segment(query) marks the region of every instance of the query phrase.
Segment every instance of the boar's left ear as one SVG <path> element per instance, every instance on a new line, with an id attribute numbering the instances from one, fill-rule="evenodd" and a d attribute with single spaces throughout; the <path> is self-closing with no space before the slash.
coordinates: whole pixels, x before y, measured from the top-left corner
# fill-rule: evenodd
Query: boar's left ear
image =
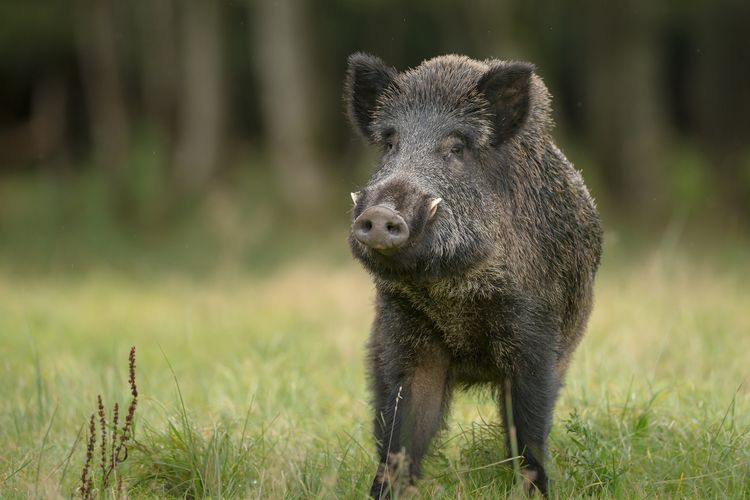
<path id="1" fill-rule="evenodd" d="M 355 53 L 350 56 L 344 91 L 344 96 L 348 114 L 352 123 L 364 137 L 371 141 L 373 140 L 371 125 L 378 97 L 393 80 L 397 74 L 396 70 L 388 66 L 379 58 L 363 53 Z"/>
<path id="2" fill-rule="evenodd" d="M 489 102 L 491 110 L 494 114 L 495 143 L 499 144 L 516 134 L 524 123 L 529 113 L 530 101 L 529 93 L 531 76 L 535 67 L 529 63 L 514 62 L 493 67 L 484 74 L 478 83 L 478 89 Z"/>

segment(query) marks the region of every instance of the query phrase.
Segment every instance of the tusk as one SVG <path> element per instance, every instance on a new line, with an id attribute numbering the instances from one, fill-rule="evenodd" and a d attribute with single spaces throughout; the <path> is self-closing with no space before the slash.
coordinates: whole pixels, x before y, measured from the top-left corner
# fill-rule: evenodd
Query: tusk
<path id="1" fill-rule="evenodd" d="M 358 192 L 351 192 L 350 195 L 352 200 L 355 205 L 360 195 L 360 194 L 359 190 Z"/>
<path id="2" fill-rule="evenodd" d="M 437 210 L 439 203 L 442 202 L 442 198 L 435 198 L 430 202 L 428 219 L 431 219 L 435 214 Z"/>

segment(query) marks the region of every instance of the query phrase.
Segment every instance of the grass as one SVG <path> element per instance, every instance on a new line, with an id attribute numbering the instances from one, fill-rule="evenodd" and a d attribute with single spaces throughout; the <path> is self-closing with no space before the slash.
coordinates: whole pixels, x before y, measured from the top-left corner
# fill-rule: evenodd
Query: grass
<path id="1" fill-rule="evenodd" d="M 77 488 L 85 455 L 86 427 L 99 393 L 108 404 L 128 405 L 127 354 L 131 345 L 137 346 L 139 401 L 134 440 L 128 458 L 118 469 L 129 497 L 364 498 L 375 470 L 362 351 L 371 318 L 372 288 L 366 274 L 355 265 L 306 258 L 279 266 L 274 272 L 260 275 L 223 270 L 211 275 L 125 273 L 98 266 L 83 274 L 26 274 L 0 267 L 0 498 L 69 497 Z M 632 259 L 612 258 L 618 250 L 611 245 L 597 284 L 596 303 L 588 334 L 578 351 L 559 401 L 550 446 L 552 497 L 655 498 L 748 498 L 750 493 L 750 263 L 737 259 L 731 265 L 687 258 L 669 245 Z M 471 392 L 456 399 L 448 427 L 432 450 L 417 494 L 424 498 L 495 498 L 515 493 L 512 468 L 505 459 L 495 406 L 484 392 Z"/>

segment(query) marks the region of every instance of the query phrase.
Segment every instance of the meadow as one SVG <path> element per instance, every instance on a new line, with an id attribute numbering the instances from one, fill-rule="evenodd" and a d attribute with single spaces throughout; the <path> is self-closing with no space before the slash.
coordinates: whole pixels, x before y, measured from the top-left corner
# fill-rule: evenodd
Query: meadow
<path id="1" fill-rule="evenodd" d="M 365 498 L 376 467 L 363 365 L 363 348 L 372 315 L 373 289 L 365 272 L 346 258 L 343 241 L 335 240 L 342 258 L 321 258 L 309 254 L 287 257 L 264 272 L 248 272 L 224 265 L 209 273 L 183 273 L 178 270 L 126 272 L 105 266 L 31 274 L 4 261 L 0 277 L 0 498 L 64 498 L 77 494 L 85 452 L 88 421 L 100 393 L 107 408 L 128 403 L 128 351 L 136 346 L 139 401 L 127 459 L 116 467 L 127 497 Z M 750 495 L 750 266 L 743 249 L 701 258 L 689 255 L 669 239 L 632 255 L 611 237 L 597 284 L 596 302 L 587 335 L 578 351 L 559 399 L 550 444 L 551 497 L 556 498 L 746 498 Z M 519 494 L 506 455 L 495 406 L 489 394 L 480 391 L 463 394 L 455 400 L 447 428 L 431 451 L 416 496 L 420 498 L 493 498 Z M 117 489 L 98 490 L 95 482 L 93 494 L 113 497 Z"/>

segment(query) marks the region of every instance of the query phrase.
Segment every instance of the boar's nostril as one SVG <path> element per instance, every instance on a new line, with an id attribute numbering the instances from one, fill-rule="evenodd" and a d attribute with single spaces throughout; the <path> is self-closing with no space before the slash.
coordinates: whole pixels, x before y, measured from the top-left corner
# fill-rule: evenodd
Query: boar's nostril
<path id="1" fill-rule="evenodd" d="M 355 221 L 352 228 L 353 236 L 361 243 L 371 248 L 378 250 L 394 249 L 400 247 L 408 240 L 409 234 L 408 226 L 402 217 L 390 208 L 379 205 L 366 209 Z"/>

